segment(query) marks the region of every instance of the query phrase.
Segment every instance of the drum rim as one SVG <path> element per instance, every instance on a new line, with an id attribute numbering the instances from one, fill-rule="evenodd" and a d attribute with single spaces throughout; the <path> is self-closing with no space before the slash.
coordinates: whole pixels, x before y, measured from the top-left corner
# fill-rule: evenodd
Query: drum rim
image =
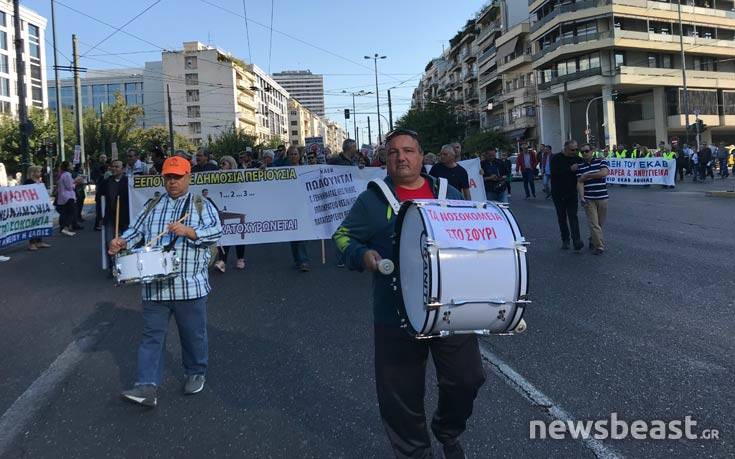
<path id="1" fill-rule="evenodd" d="M 516 301 L 528 295 L 528 283 L 529 275 L 526 254 L 519 250 L 515 250 L 516 266 L 518 283 L 516 291 Z M 492 203 L 501 213 L 507 222 L 513 233 L 514 239 L 516 242 L 523 239 L 523 234 L 515 216 L 509 208 Z M 525 312 L 525 307 L 516 302 L 516 313 L 514 319 L 509 322 L 506 332 L 514 329 L 522 318 Z M 524 259 L 525 271 L 525 291 L 521 291 L 524 284 L 521 256 Z"/>
<path id="2" fill-rule="evenodd" d="M 430 313 L 434 315 L 430 330 L 435 327 L 438 316 L 437 311 L 426 311 L 426 316 L 421 331 L 415 329 L 409 319 L 403 295 L 402 285 L 400 283 L 400 237 L 406 215 L 412 206 L 416 206 L 419 213 L 424 231 L 428 236 L 427 226 L 423 215 L 420 211 L 418 202 L 411 200 L 402 203 L 396 218 L 394 234 L 394 239 L 395 243 L 393 252 L 393 256 L 396 267 L 398 286 L 398 302 L 397 307 L 399 315 L 405 323 L 410 334 L 415 337 L 426 336 L 427 326 L 430 320 Z M 431 263 L 428 264 L 429 274 L 433 279 L 433 272 Z M 437 275 L 440 279 L 440 268 L 437 260 Z M 441 284 L 440 282 L 437 289 L 441 289 Z"/>

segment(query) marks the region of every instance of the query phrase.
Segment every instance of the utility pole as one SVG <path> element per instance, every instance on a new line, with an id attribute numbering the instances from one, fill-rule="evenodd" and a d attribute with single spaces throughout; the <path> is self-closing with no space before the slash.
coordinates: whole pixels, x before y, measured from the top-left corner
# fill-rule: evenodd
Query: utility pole
<path id="1" fill-rule="evenodd" d="M 371 145 L 372 145 L 371 129 L 371 125 L 370 118 L 368 115 L 367 119 L 368 125 L 368 144 Z"/>
<path id="2" fill-rule="evenodd" d="M 170 91 L 170 85 L 168 84 L 166 85 L 167 97 L 168 124 L 169 134 L 169 145 L 170 153 L 173 157 L 174 153 L 174 133 L 173 128 L 172 113 Z"/>
<path id="3" fill-rule="evenodd" d="M 686 142 L 688 146 L 690 144 L 689 129 L 689 103 L 686 70 L 686 59 L 683 41 L 683 25 L 681 11 L 681 1 L 678 4 L 678 18 L 680 30 L 680 48 L 682 67 L 682 73 L 684 97 L 685 122 L 686 126 L 685 130 L 686 134 Z"/>
<path id="4" fill-rule="evenodd" d="M 59 71 L 58 64 L 58 57 L 56 33 L 55 22 L 55 1 L 51 0 L 52 36 L 53 41 L 54 61 L 55 85 L 55 89 L 57 105 L 56 115 L 57 123 L 57 147 L 60 153 L 60 160 L 65 161 L 64 142 L 64 137 L 62 113 L 63 110 L 61 97 Z"/>
<path id="5" fill-rule="evenodd" d="M 106 153 L 106 145 L 104 127 L 104 103 L 100 103 L 100 141 L 102 145 L 102 153 Z"/>
<path id="6" fill-rule="evenodd" d="M 15 35 L 14 42 L 16 54 L 17 91 L 19 102 L 18 107 L 20 138 L 21 168 L 23 176 L 26 176 L 26 171 L 30 163 L 30 158 L 28 148 L 28 137 L 32 132 L 33 128 L 32 124 L 28 121 L 25 81 L 25 63 L 23 60 L 23 55 L 24 43 L 21 36 L 20 4 L 19 0 L 13 0 L 14 14 L 14 27 Z"/>
<path id="7" fill-rule="evenodd" d="M 80 162 L 83 169 L 85 166 L 85 160 L 84 137 L 83 132 L 82 111 L 81 84 L 79 72 L 78 52 L 77 45 L 78 43 L 76 34 L 72 34 L 73 56 L 73 63 L 72 63 L 74 75 L 75 101 L 75 112 L 76 124 L 77 142 L 80 147 Z M 57 79 L 57 87 L 59 83 Z"/>
<path id="8" fill-rule="evenodd" d="M 357 142 L 358 134 L 356 122 L 356 116 L 355 114 L 356 110 L 355 97 L 355 93 L 352 93 L 353 107 L 353 124 L 355 139 Z"/>
<path id="9" fill-rule="evenodd" d="M 389 127 L 392 132 L 393 129 L 393 125 L 392 108 L 391 91 L 389 88 L 387 91 L 388 96 L 388 100 L 389 120 Z"/>

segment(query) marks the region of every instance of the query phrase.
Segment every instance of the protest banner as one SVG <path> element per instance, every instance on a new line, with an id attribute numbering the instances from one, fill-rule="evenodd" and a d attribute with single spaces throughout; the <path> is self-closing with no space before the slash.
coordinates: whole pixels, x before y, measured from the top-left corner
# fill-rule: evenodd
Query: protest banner
<path id="1" fill-rule="evenodd" d="M 658 185 L 675 186 L 676 161 L 657 157 L 655 158 L 629 159 L 607 159 L 609 167 L 609 173 L 606 178 L 607 184 L 644 185 Z"/>
<path id="2" fill-rule="evenodd" d="M 305 137 L 305 150 L 307 154 L 315 154 L 317 158 L 317 163 L 322 164 L 326 164 L 326 157 L 324 149 L 324 144 L 323 137 Z"/>
<path id="3" fill-rule="evenodd" d="M 43 184 L 34 184 L 9 187 L 0 187 L 0 249 L 12 244 L 37 237 L 50 236 L 52 232 L 53 219 L 49 196 Z"/>
<path id="4" fill-rule="evenodd" d="M 515 239 L 510 226 L 506 223 L 506 218 L 497 210 L 491 207 L 486 209 L 469 207 L 452 207 L 452 204 L 459 206 L 466 205 L 466 201 L 449 201 L 449 207 L 425 206 L 427 216 L 432 223 L 433 237 L 439 246 L 444 248 L 457 247 L 478 250 L 488 250 L 502 247 L 509 248 L 514 246 Z"/>
<path id="5" fill-rule="evenodd" d="M 255 244 L 330 238 L 349 211 L 360 193 L 365 190 L 370 180 L 385 178 L 386 170 L 381 168 L 361 168 L 350 166 L 313 165 L 307 166 L 219 171 L 192 174 L 190 192 L 203 195 L 217 206 L 223 226 L 223 234 L 219 245 Z M 135 176 L 129 181 L 131 221 L 155 194 L 164 192 L 162 176 Z M 485 193 L 478 159 L 459 162 L 467 169 L 470 176 L 472 200 L 485 201 Z"/>

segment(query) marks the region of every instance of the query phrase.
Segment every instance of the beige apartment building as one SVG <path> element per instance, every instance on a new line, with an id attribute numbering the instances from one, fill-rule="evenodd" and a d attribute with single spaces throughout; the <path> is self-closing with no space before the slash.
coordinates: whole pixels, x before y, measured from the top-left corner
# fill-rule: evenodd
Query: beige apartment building
<path id="1" fill-rule="evenodd" d="M 529 5 L 532 21 L 530 36 L 533 48 L 533 67 L 537 74 L 540 141 L 559 149 L 566 138 L 584 139 L 588 106 L 591 135 L 599 145 L 629 145 L 636 143 L 650 146 L 686 137 L 685 107 L 679 36 L 683 31 L 689 104 L 690 124 L 698 116 L 709 128 L 702 136 L 702 141 L 735 141 L 735 3 L 731 0 L 686 0 L 681 3 L 682 28 L 678 20 L 680 4 L 676 1 L 626 0 L 586 0 L 582 1 L 532 0 Z"/>
<path id="2" fill-rule="evenodd" d="M 304 106 L 301 102 L 296 99 L 292 98 L 288 100 L 289 120 L 289 141 L 291 145 L 301 146 L 305 146 L 305 139 L 309 137 L 322 137 L 325 146 L 329 148 L 333 153 L 341 151 L 342 143 L 347 137 L 346 132 L 340 124 L 327 119 L 318 115 Z"/>
<path id="3" fill-rule="evenodd" d="M 222 50 L 205 45 L 199 42 L 185 42 L 181 51 L 166 51 L 162 53 L 162 71 L 166 78 L 162 85 L 164 92 L 166 83 L 170 86 L 172 105 L 172 115 L 174 130 L 197 144 L 206 143 L 209 138 L 229 129 L 235 128 L 253 136 L 257 135 L 256 101 L 255 96 L 257 88 L 255 76 L 247 64 Z M 165 122 L 169 121 L 167 112 Z"/>

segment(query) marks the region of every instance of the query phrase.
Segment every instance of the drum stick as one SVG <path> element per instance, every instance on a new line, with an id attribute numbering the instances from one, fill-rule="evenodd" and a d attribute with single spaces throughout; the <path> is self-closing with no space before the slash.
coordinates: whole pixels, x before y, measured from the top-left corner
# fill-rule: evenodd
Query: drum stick
<path id="1" fill-rule="evenodd" d="M 168 228 L 160 233 L 153 239 L 146 244 L 145 247 L 150 247 L 159 239 L 169 232 Z M 176 223 L 180 223 L 182 222 L 188 217 L 188 213 L 186 213 L 183 217 L 175 222 Z"/>
<path id="2" fill-rule="evenodd" d="M 120 198 L 121 197 L 117 196 L 116 209 L 115 231 L 115 238 L 119 238 L 119 223 L 120 203 Z"/>

